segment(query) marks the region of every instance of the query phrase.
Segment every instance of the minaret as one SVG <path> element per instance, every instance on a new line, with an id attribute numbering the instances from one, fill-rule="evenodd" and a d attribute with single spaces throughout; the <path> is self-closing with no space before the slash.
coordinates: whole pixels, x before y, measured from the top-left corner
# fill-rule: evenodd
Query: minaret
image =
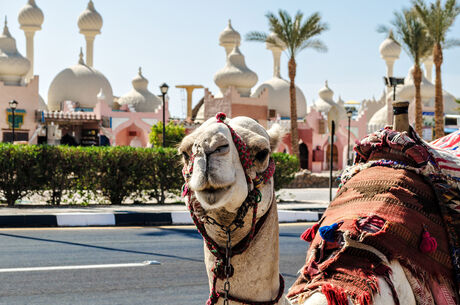
<path id="1" fill-rule="evenodd" d="M 388 36 L 381 44 L 379 48 L 380 54 L 381 54 L 381 58 L 385 60 L 387 67 L 387 77 L 392 77 L 393 75 L 393 68 L 394 62 L 398 59 L 401 52 L 401 47 L 394 39 L 392 31 L 390 31 Z"/>
<path id="2" fill-rule="evenodd" d="M 240 46 L 241 38 L 240 34 L 232 28 L 231 21 L 229 18 L 227 27 L 221 33 L 219 37 L 219 45 L 225 48 L 227 58 L 230 53 L 231 53 L 235 46 L 239 47 Z"/>
<path id="3" fill-rule="evenodd" d="M 80 15 L 78 18 L 78 22 L 79 32 L 85 36 L 86 42 L 86 64 L 91 67 L 93 67 L 93 52 L 94 40 L 96 35 L 101 33 L 100 31 L 102 27 L 103 23 L 101 15 L 95 10 L 94 4 L 92 0 L 89 0 L 87 7 Z"/>
<path id="4" fill-rule="evenodd" d="M 31 64 L 30 69 L 25 77 L 26 81 L 30 80 L 34 75 L 34 38 L 35 32 L 41 30 L 41 26 L 44 20 L 44 15 L 40 8 L 36 5 L 35 0 L 28 0 L 28 2 L 20 11 L 18 15 L 18 20 L 20 25 L 20 29 L 24 31 L 26 39 L 26 55 Z"/>
<path id="5" fill-rule="evenodd" d="M 280 62 L 281 54 L 286 48 L 285 44 L 282 42 L 276 34 L 272 32 L 267 38 L 266 45 L 267 49 L 272 51 L 273 55 L 273 77 L 281 78 L 280 71 Z"/>
<path id="6" fill-rule="evenodd" d="M 431 55 L 429 56 L 428 56 L 422 60 L 425 67 L 425 75 L 428 81 L 432 82 L 432 76 L 433 60 L 433 56 Z"/>

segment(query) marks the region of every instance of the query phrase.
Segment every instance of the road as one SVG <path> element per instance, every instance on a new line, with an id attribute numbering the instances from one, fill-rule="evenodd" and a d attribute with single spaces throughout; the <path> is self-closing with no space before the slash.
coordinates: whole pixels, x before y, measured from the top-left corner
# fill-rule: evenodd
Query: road
<path id="1" fill-rule="evenodd" d="M 28 230 L 10 229 L 0 230 L 1 249 L 0 254 L 0 305 L 32 304 L 73 304 L 119 305 L 136 304 L 177 305 L 181 304 L 200 305 L 204 304 L 208 295 L 208 284 L 203 261 L 203 246 L 201 237 L 193 227 L 127 228 L 109 228 L 35 229 Z M 287 224 L 280 227 L 280 269 L 286 280 L 286 290 L 295 280 L 297 270 L 303 265 L 308 244 L 299 239 L 299 235 L 306 229 L 306 224 Z M 157 261 L 161 265 L 141 265 L 145 261 Z M 78 269 L 61 270 L 70 266 L 83 266 Z M 42 266 L 46 270 L 33 270 Z"/>

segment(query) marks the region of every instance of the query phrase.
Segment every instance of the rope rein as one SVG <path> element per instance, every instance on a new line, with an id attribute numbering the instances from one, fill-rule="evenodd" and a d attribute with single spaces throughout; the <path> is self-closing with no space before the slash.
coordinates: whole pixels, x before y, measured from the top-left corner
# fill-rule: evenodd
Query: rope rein
<path id="1" fill-rule="evenodd" d="M 221 224 L 213 218 L 206 215 L 198 218 L 196 208 L 201 206 L 193 193 L 188 186 L 188 182 L 193 172 L 194 155 L 190 155 L 189 166 L 185 165 L 182 171 L 185 181 L 183 188 L 182 195 L 188 197 L 188 207 L 192 218 L 195 225 L 202 236 L 208 249 L 217 258 L 212 268 L 213 276 L 211 293 L 205 305 L 215 305 L 221 297 L 224 299 L 223 305 L 228 305 L 229 300 L 249 305 L 275 305 L 280 299 L 284 291 L 284 280 L 280 273 L 280 285 L 278 294 L 274 300 L 263 302 L 256 302 L 237 298 L 230 295 L 230 283 L 229 278 L 233 276 L 234 269 L 231 263 L 231 258 L 242 253 L 247 249 L 267 218 L 272 208 L 273 203 L 267 212 L 257 222 L 257 216 L 258 204 L 262 198 L 260 190 L 263 184 L 267 183 L 274 173 L 275 169 L 275 162 L 270 158 L 268 168 L 253 180 L 249 177 L 248 172 L 253 165 L 247 145 L 235 131 L 225 122 L 226 116 L 224 113 L 217 113 L 216 118 L 218 123 L 226 124 L 231 134 L 233 142 L 238 151 L 239 157 L 245 173 L 246 180 L 248 184 L 248 194 L 245 200 L 239 208 L 233 221 L 227 226 Z M 236 245 L 232 246 L 231 234 L 239 228 L 244 227 L 244 219 L 250 207 L 252 211 L 251 229 L 248 234 Z M 205 224 L 216 225 L 225 233 L 227 238 L 225 248 L 219 246 L 207 233 L 205 228 Z M 218 292 L 216 287 L 218 279 L 224 280 L 224 288 L 223 292 Z M 253 189 L 249 190 L 252 183 Z"/>

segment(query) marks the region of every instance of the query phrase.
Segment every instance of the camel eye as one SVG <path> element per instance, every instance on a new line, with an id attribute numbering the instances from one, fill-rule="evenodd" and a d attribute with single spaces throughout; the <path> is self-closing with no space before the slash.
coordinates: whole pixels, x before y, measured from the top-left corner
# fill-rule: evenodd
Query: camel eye
<path id="1" fill-rule="evenodd" d="M 263 162 L 265 160 L 269 153 L 269 150 L 267 149 L 263 149 L 265 150 L 260 151 L 256 154 L 255 159 L 260 162 Z"/>

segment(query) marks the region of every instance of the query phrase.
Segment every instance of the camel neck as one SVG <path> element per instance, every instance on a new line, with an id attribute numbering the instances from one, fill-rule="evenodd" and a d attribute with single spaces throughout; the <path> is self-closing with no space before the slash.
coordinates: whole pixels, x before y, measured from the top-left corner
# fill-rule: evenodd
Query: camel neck
<path id="1" fill-rule="evenodd" d="M 276 205 L 273 198 L 273 206 L 268 212 L 267 218 L 250 245 L 244 252 L 231 258 L 231 263 L 234 268 L 234 273 L 230 280 L 230 295 L 243 299 L 260 302 L 275 299 L 279 291 L 279 236 L 278 215 Z M 216 259 L 206 246 L 205 248 L 205 260 L 210 286 L 212 288 L 213 273 L 211 270 Z M 216 285 L 217 291 L 223 291 L 223 281 L 218 279 Z M 219 299 L 218 304 L 222 304 L 223 299 Z"/>

